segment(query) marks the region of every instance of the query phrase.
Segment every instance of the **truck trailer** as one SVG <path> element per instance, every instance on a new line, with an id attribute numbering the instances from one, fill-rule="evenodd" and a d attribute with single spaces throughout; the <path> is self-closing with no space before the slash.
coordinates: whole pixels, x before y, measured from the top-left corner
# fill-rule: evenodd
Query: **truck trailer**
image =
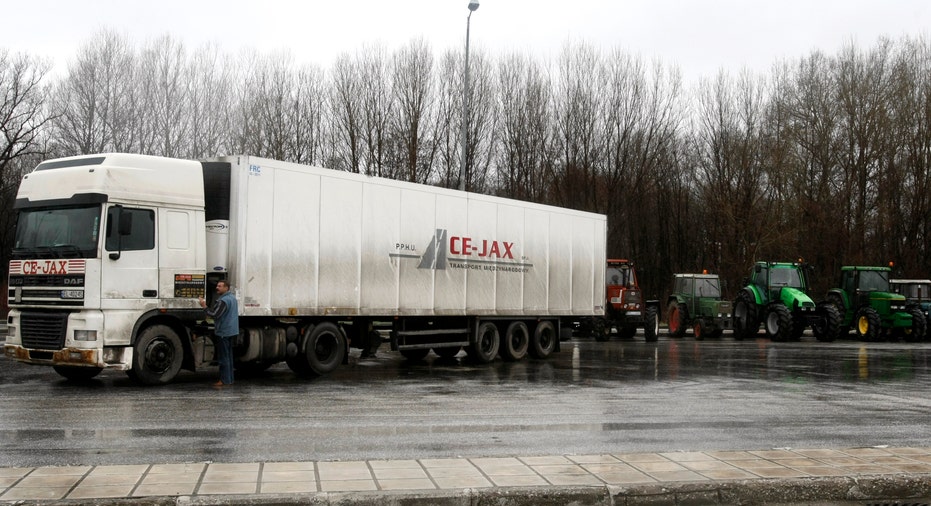
<path id="1" fill-rule="evenodd" d="M 240 333 L 234 351 L 237 370 L 261 370 L 284 360 L 300 376 L 326 375 L 347 360 L 349 347 L 366 347 L 376 325 L 390 325 L 391 347 L 410 359 L 422 359 L 432 350 L 440 356 L 455 356 L 463 347 L 475 361 L 520 360 L 528 354 L 542 359 L 560 348 L 561 321 L 604 314 L 606 217 L 596 214 L 250 156 L 227 156 L 198 161 L 129 154 L 99 154 L 47 160 L 23 177 L 16 200 L 17 228 L 9 271 L 9 316 L 5 355 L 25 363 L 49 365 L 67 379 L 88 379 L 105 369 L 122 370 L 143 384 L 169 383 L 181 369 L 196 370 L 215 363 L 209 324 L 197 298 L 212 298 L 217 280 L 229 281 L 239 304 Z"/>

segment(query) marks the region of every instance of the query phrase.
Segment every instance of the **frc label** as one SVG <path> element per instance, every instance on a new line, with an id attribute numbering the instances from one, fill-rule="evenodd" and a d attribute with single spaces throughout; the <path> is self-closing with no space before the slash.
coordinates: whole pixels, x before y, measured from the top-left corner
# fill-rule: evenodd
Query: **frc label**
<path id="1" fill-rule="evenodd" d="M 85 260 L 81 259 L 61 260 L 14 260 L 10 262 L 10 275 L 47 275 L 80 274 L 85 273 Z"/>

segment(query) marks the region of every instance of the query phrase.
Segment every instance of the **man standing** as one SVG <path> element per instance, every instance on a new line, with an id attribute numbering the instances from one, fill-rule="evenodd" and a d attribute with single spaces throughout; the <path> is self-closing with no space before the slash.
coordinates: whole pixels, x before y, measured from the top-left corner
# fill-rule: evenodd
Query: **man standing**
<path id="1" fill-rule="evenodd" d="M 230 291 L 230 286 L 226 280 L 219 280 L 216 289 L 218 296 L 212 307 L 208 308 L 203 297 L 199 298 L 200 305 L 206 310 L 206 314 L 214 319 L 214 329 L 215 343 L 220 371 L 220 379 L 213 386 L 231 385 L 234 381 L 233 372 L 233 358 L 232 351 L 233 339 L 239 334 L 238 315 L 238 305 L 235 297 Z"/>

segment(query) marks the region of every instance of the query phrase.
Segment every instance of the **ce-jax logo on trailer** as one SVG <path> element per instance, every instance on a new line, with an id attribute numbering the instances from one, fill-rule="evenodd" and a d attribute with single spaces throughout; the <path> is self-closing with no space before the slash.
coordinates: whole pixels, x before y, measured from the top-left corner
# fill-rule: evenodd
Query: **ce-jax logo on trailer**
<path id="1" fill-rule="evenodd" d="M 480 270 L 500 272 L 526 272 L 534 266 L 523 257 L 515 258 L 517 254 L 515 243 L 490 239 L 478 239 L 466 236 L 449 236 L 447 229 L 437 229 L 422 256 L 416 253 L 417 248 L 414 244 L 395 243 L 395 253 L 390 253 L 389 257 L 419 259 L 418 269 L 446 270 L 450 268 Z"/>

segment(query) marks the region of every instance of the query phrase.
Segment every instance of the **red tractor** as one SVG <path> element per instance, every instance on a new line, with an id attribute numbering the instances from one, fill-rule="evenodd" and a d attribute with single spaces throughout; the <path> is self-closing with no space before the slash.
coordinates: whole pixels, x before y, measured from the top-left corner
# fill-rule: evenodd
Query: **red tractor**
<path id="1" fill-rule="evenodd" d="M 659 300 L 645 300 L 639 285 L 633 262 L 625 259 L 609 259 L 607 263 L 606 276 L 606 305 L 604 318 L 596 317 L 590 322 L 591 332 L 597 341 L 607 341 L 615 327 L 620 338 L 632 338 L 636 333 L 638 327 L 643 327 L 645 340 L 649 342 L 657 341 L 659 304 Z"/>

